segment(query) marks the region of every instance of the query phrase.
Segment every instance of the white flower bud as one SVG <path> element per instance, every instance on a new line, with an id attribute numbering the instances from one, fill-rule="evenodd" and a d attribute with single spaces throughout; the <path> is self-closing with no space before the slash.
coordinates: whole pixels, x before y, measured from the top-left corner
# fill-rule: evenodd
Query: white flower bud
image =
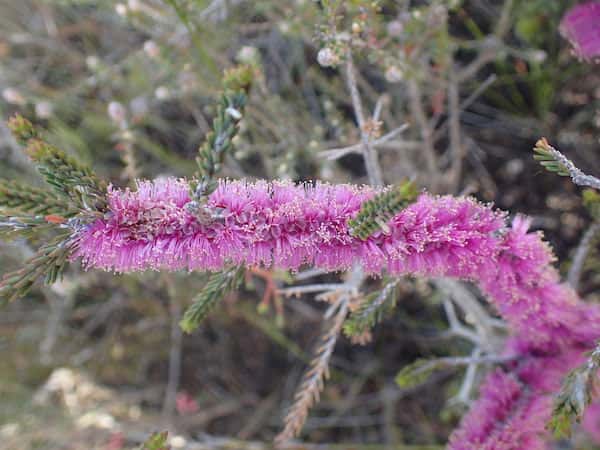
<path id="1" fill-rule="evenodd" d="M 128 9 L 126 5 L 122 3 L 117 3 L 115 6 L 115 10 L 118 15 L 122 17 L 126 16 L 128 11 Z"/>
<path id="2" fill-rule="evenodd" d="M 328 47 L 325 47 L 318 51 L 317 58 L 318 64 L 324 67 L 332 67 L 337 65 L 340 61 L 339 57 L 334 50 Z"/>
<path id="3" fill-rule="evenodd" d="M 2 92 L 2 96 L 5 101 L 10 104 L 18 105 L 22 105 L 26 103 L 24 96 L 16 89 L 11 87 L 7 87 Z"/>
<path id="4" fill-rule="evenodd" d="M 168 88 L 164 86 L 159 86 L 155 91 L 155 97 L 159 100 L 165 100 L 169 98 L 170 96 L 170 92 Z"/>
<path id="5" fill-rule="evenodd" d="M 53 111 L 53 106 L 50 102 L 46 101 L 40 101 L 35 104 L 35 115 L 42 119 L 47 119 L 52 115 Z"/>
<path id="6" fill-rule="evenodd" d="M 387 24 L 387 32 L 390 37 L 401 37 L 404 31 L 404 25 L 402 21 L 398 20 L 393 20 Z"/>
<path id="7" fill-rule="evenodd" d="M 100 63 L 100 61 L 98 57 L 94 55 L 91 55 L 86 57 L 86 63 L 87 67 L 91 70 L 93 70 L 97 69 Z"/>
<path id="8" fill-rule="evenodd" d="M 529 54 L 531 61 L 538 63 L 543 63 L 547 58 L 547 53 L 543 50 L 532 50 Z"/>
<path id="9" fill-rule="evenodd" d="M 126 118 L 127 113 L 125 107 L 119 102 L 111 101 L 108 106 L 107 110 L 109 118 L 115 123 L 119 125 L 123 124 Z"/>
<path id="10" fill-rule="evenodd" d="M 143 6 L 141 1 L 139 0 L 128 0 L 128 5 L 129 9 L 133 12 L 137 12 L 141 11 Z"/>
<path id="11" fill-rule="evenodd" d="M 242 63 L 250 64 L 255 63 L 258 59 L 259 54 L 257 48 L 250 46 L 244 46 L 237 52 L 237 60 Z"/>
<path id="12" fill-rule="evenodd" d="M 385 72 L 385 78 L 388 82 L 393 83 L 397 83 L 401 81 L 402 81 L 404 73 L 403 72 L 399 67 L 394 65 L 395 66 L 390 66 Z"/>
<path id="13" fill-rule="evenodd" d="M 144 52 L 151 58 L 155 59 L 156 58 L 160 55 L 160 47 L 154 42 L 155 41 L 149 40 L 144 43 L 143 48 Z"/>

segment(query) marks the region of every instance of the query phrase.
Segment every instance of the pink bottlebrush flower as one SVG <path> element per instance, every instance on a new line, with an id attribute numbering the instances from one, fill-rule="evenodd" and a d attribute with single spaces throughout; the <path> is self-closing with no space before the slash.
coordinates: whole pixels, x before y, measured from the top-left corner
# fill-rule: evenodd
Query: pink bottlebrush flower
<path id="1" fill-rule="evenodd" d="M 600 1 L 590 1 L 575 6 L 567 12 L 561 21 L 559 29 L 562 35 L 571 42 L 575 54 L 581 59 L 589 61 L 597 60 L 600 56 Z"/>
<path id="2" fill-rule="evenodd" d="M 597 402 L 591 404 L 586 410 L 583 418 L 582 425 L 584 429 L 588 434 L 594 443 L 600 444 L 600 402 L 596 401 Z"/>
<path id="3" fill-rule="evenodd" d="M 137 191 L 109 189 L 109 214 L 84 229 L 76 238 L 79 245 L 74 258 L 81 258 L 85 267 L 125 272 L 148 270 L 218 270 L 229 264 L 273 266 L 295 270 L 305 263 L 329 270 L 344 270 L 358 262 L 370 273 L 414 274 L 431 277 L 448 276 L 477 282 L 515 331 L 527 331 L 524 344 L 547 351 L 580 342 L 589 342 L 600 333 L 600 309 L 585 306 L 568 286 L 561 284 L 557 272 L 551 265 L 554 259 L 550 250 L 538 233 L 528 233 L 529 221 L 517 217 L 509 229 L 504 215 L 471 199 L 424 195 L 389 221 L 389 233 L 378 232 L 364 240 L 351 236 L 346 221 L 356 215 L 364 201 L 378 192 L 368 187 L 320 184 L 312 186 L 278 182 L 222 182 L 208 200 L 208 207 L 219 214 L 211 224 L 200 223 L 185 205 L 190 201 L 188 184 L 184 180 L 166 179 L 152 182 L 139 182 Z"/>
<path id="4" fill-rule="evenodd" d="M 513 362 L 509 372 L 500 368 L 489 374 L 480 389 L 480 397 L 463 420 L 459 429 L 454 432 L 449 441 L 449 450 L 543 450 L 547 448 L 548 432 L 545 428 L 553 407 L 553 396 L 559 389 L 566 372 L 581 363 L 584 359 L 583 348 L 575 347 L 559 355 L 541 356 L 529 355 L 522 360 Z"/>

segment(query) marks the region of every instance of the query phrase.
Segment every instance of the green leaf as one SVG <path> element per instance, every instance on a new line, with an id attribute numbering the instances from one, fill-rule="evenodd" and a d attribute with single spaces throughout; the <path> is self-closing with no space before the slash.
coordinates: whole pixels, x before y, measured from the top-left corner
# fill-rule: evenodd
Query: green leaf
<path id="1" fill-rule="evenodd" d="M 349 220 L 350 233 L 354 236 L 364 240 L 380 229 L 386 234 L 388 230 L 387 222 L 403 209 L 416 200 L 418 193 L 416 186 L 413 181 L 408 181 L 382 192 L 364 203 L 355 218 Z"/>
<path id="2" fill-rule="evenodd" d="M 600 194 L 598 191 L 591 189 L 585 189 L 582 193 L 583 206 L 587 209 L 592 218 L 600 221 Z"/>
<path id="3" fill-rule="evenodd" d="M 40 174 L 44 177 L 46 182 L 61 196 L 73 203 L 76 208 L 90 210 L 103 211 L 106 206 L 106 183 L 95 175 L 91 169 L 81 164 L 74 158 L 40 138 L 40 135 L 32 124 L 21 116 L 15 116 L 9 121 L 9 126 L 16 138 L 26 146 L 25 152 L 35 164 Z"/>
<path id="4" fill-rule="evenodd" d="M 570 436 L 571 430 L 571 425 L 573 421 L 580 422 L 586 408 L 590 403 L 592 399 L 592 394 L 597 373 L 600 368 L 600 342 L 596 347 L 589 355 L 588 359 L 580 366 L 571 371 L 565 379 L 559 393 L 555 399 L 551 418 L 547 426 L 558 438 Z"/>
<path id="5" fill-rule="evenodd" d="M 170 448 L 167 444 L 168 434 L 167 430 L 162 432 L 156 432 L 151 435 L 142 445 L 138 450 L 170 450 Z"/>
<path id="6" fill-rule="evenodd" d="M 374 327 L 385 315 L 390 313 L 395 308 L 397 295 L 396 288 L 399 281 L 395 280 L 386 283 L 383 289 L 370 294 L 349 317 L 344 324 L 344 333 L 348 336 L 357 336 Z"/>
<path id="7" fill-rule="evenodd" d="M 56 237 L 40 248 L 36 254 L 25 263 L 24 267 L 18 270 L 5 274 L 0 282 L 0 296 L 6 299 L 10 302 L 25 295 L 39 278 L 44 277 L 47 284 L 53 283 L 61 276 L 68 262 L 68 258 L 71 254 L 73 250 L 73 244 L 69 239 L 69 234 L 63 234 Z"/>
<path id="8" fill-rule="evenodd" d="M 51 192 L 44 189 L 36 188 L 13 181 L 0 180 L 0 207 L 11 210 L 36 214 L 59 214 L 65 216 L 71 215 L 74 211 L 69 211 L 69 207 L 65 201 L 60 199 Z"/>
<path id="9" fill-rule="evenodd" d="M 544 137 L 536 142 L 534 149 L 534 154 L 533 156 L 536 161 L 539 161 L 542 166 L 547 170 L 551 172 L 554 172 L 561 176 L 570 176 L 570 174 L 566 167 L 556 160 L 555 156 L 552 152 L 552 148 Z"/>
<path id="10" fill-rule="evenodd" d="M 197 329 L 200 324 L 214 308 L 219 301 L 226 295 L 238 287 L 242 279 L 243 269 L 239 267 L 233 267 L 217 273 L 213 274 L 208 281 L 204 289 L 193 299 L 192 303 L 185 312 L 180 324 L 184 332 L 190 333 Z"/>
<path id="11" fill-rule="evenodd" d="M 439 367 L 435 360 L 423 359 L 419 359 L 404 367 L 396 376 L 395 381 L 398 386 L 404 389 L 408 389 L 419 385 L 425 382 L 433 373 Z"/>

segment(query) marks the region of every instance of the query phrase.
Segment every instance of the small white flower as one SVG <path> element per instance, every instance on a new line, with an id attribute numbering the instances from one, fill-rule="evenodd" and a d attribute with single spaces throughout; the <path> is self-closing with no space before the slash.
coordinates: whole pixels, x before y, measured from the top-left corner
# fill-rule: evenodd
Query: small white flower
<path id="1" fill-rule="evenodd" d="M 255 63 L 258 59 L 259 53 L 256 47 L 250 46 L 243 46 L 238 52 L 237 56 L 237 60 L 242 63 L 250 64 Z"/>
<path id="2" fill-rule="evenodd" d="M 98 57 L 94 55 L 91 55 L 86 57 L 86 63 L 87 67 L 91 70 L 93 70 L 97 69 L 100 63 L 100 61 Z"/>
<path id="3" fill-rule="evenodd" d="M 186 446 L 187 442 L 185 438 L 183 436 L 179 435 L 174 435 L 170 440 L 170 444 L 175 448 L 183 448 Z"/>
<path id="4" fill-rule="evenodd" d="M 143 5 L 141 1 L 139 0 L 128 0 L 128 5 L 129 9 L 133 12 L 138 12 L 142 10 Z"/>
<path id="5" fill-rule="evenodd" d="M 318 51 L 317 60 L 320 65 L 324 67 L 332 67 L 337 65 L 340 61 L 339 57 L 334 50 L 328 47 L 325 47 Z"/>
<path id="6" fill-rule="evenodd" d="M 547 53 L 543 50 L 532 50 L 529 54 L 530 59 L 534 62 L 539 63 L 543 63 L 547 58 Z"/>
<path id="7" fill-rule="evenodd" d="M 390 37 L 401 37 L 404 31 L 404 25 L 402 21 L 398 20 L 393 20 L 387 24 L 387 32 Z"/>
<path id="8" fill-rule="evenodd" d="M 386 71 L 385 72 L 385 78 L 388 82 L 393 83 L 397 83 L 401 81 L 402 81 L 404 74 L 402 70 L 397 66 L 393 65 L 393 66 L 388 67 Z"/>
<path id="9" fill-rule="evenodd" d="M 242 115 L 240 111 L 232 107 L 228 107 L 226 110 L 226 113 L 231 116 L 234 120 L 240 120 L 242 117 Z"/>
<path id="10" fill-rule="evenodd" d="M 155 97 L 159 100 L 165 100 L 169 98 L 170 96 L 170 92 L 168 88 L 164 86 L 159 86 L 155 91 Z"/>
<path id="11" fill-rule="evenodd" d="M 283 21 L 279 23 L 278 26 L 279 29 L 282 34 L 286 34 L 289 33 L 290 29 L 290 25 L 289 22 L 285 21 Z"/>
<path id="12" fill-rule="evenodd" d="M 115 6 L 115 10 L 118 15 L 122 17 L 126 16 L 128 11 L 128 9 L 126 5 L 122 3 L 117 3 Z"/>
<path id="13" fill-rule="evenodd" d="M 155 59 L 156 58 L 160 55 L 160 47 L 153 40 L 149 40 L 144 43 L 143 48 L 144 52 L 151 58 Z"/>
<path id="14" fill-rule="evenodd" d="M 115 123 L 119 125 L 123 124 L 126 118 L 127 113 L 125 107 L 119 102 L 115 101 L 111 101 L 108 106 L 107 110 L 109 118 Z"/>

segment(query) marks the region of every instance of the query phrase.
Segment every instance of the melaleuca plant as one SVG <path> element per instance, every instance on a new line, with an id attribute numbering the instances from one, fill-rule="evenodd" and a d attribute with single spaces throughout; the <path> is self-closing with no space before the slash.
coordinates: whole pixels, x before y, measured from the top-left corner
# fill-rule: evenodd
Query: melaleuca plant
<path id="1" fill-rule="evenodd" d="M 4 277 L 0 290 L 9 300 L 25 294 L 38 277 L 53 283 L 69 261 L 82 264 L 84 268 L 122 273 L 183 270 L 213 272 L 204 289 L 195 298 L 180 323 L 185 332 L 192 332 L 226 294 L 239 287 L 244 270 L 263 267 L 295 271 L 308 265 L 324 272 L 348 270 L 350 280 L 341 288 L 328 293 L 327 327 L 280 436 L 282 441 L 298 435 L 310 407 L 318 400 L 338 335 L 342 330 L 352 337 L 364 335 L 395 306 L 399 276 L 466 279 L 477 284 L 509 326 L 510 333 L 496 362 L 501 364 L 484 379 L 479 398 L 450 439 L 450 449 L 482 448 L 507 450 L 544 448 L 551 438 L 544 426 L 553 414 L 550 399 L 569 370 L 579 367 L 568 379 L 554 409 L 554 427 L 564 431 L 573 415 L 579 417 L 591 398 L 591 381 L 598 367 L 596 351 L 582 367 L 581 363 L 600 337 L 600 307 L 583 302 L 572 287 L 563 283 L 553 265 L 554 256 L 540 234 L 529 232 L 530 220 L 519 215 L 510 222 L 505 214 L 470 198 L 419 193 L 412 183 L 384 189 L 381 173 L 369 173 L 373 186 L 216 179 L 227 153 L 231 151 L 247 99 L 250 71 L 242 67 L 227 78 L 211 130 L 198 153 L 196 175 L 190 179 L 164 178 L 137 182 L 134 190 L 109 186 L 87 168 L 43 139 L 30 123 L 17 116 L 10 126 L 50 188 L 46 190 L 5 182 L 0 187 L 0 201 L 5 215 L 0 223 L 7 234 L 28 237 L 48 233 L 38 254 L 21 269 Z M 319 52 L 321 63 L 345 61 L 347 78 L 361 138 L 360 150 L 371 165 L 377 161 L 372 152 L 379 125 L 377 112 L 368 120 L 361 109 L 350 48 L 368 42 L 363 22 L 352 23 L 352 45 L 338 42 L 345 54 Z M 598 179 L 584 174 L 543 139 L 534 151 L 547 168 L 587 186 L 598 187 Z M 396 381 L 407 388 L 449 361 L 419 361 L 401 371 Z M 383 288 L 362 297 L 353 278 L 364 280 L 364 275 L 384 276 Z M 155 449 L 166 447 L 166 434 L 153 435 L 144 446 Z M 445 23 L 446 8 L 427 8 L 427 18 Z M 431 157 L 437 156 L 430 134 L 423 133 Z M 413 96 L 420 101 L 419 86 L 411 78 Z M 415 34 L 433 24 L 419 20 Z M 395 70 L 386 74 L 394 82 L 402 75 Z M 434 159 L 429 175 L 437 175 Z M 416 105 L 417 117 L 424 116 Z"/>
<path id="2" fill-rule="evenodd" d="M 43 217 L 32 223 L 16 219 L 14 229 L 49 225 L 59 233 L 22 272 L 6 277 L 3 286 L 15 297 L 38 276 L 49 274 L 51 282 L 67 261 L 81 261 L 85 267 L 126 273 L 151 269 L 164 271 L 184 269 L 219 272 L 184 316 L 182 326 L 190 332 L 223 294 L 239 285 L 240 267 L 266 266 L 295 270 L 307 264 L 327 271 L 347 269 L 358 263 L 366 273 L 397 275 L 412 274 L 433 277 L 445 276 L 476 281 L 512 328 L 513 337 L 506 343 L 507 364 L 494 372 L 483 385 L 481 398 L 451 439 L 451 449 L 482 441 L 488 423 L 505 422 L 494 435 L 485 436 L 486 442 L 503 442 L 507 439 L 541 443 L 545 438 L 539 424 L 551 413 L 545 402 L 548 383 L 557 386 L 565 372 L 574 366 L 600 336 L 600 308 L 582 303 L 570 287 L 561 283 L 552 264 L 553 256 L 538 234 L 528 232 L 529 220 L 519 217 L 508 226 L 504 215 L 471 199 L 423 194 L 414 199 L 414 187 L 408 185 L 392 190 L 344 185 L 297 185 L 287 182 L 220 181 L 203 203 L 209 215 L 200 217 L 187 205 L 194 200 L 190 193 L 190 182 L 178 178 L 138 182 L 136 191 L 107 187 L 105 199 L 99 197 L 103 184 L 90 173 L 51 147 L 52 166 L 37 151 L 31 154 L 46 167 L 61 168 L 52 181 L 58 180 L 57 194 L 78 213 Z M 345 328 L 350 335 L 367 330 L 393 301 L 393 282 L 354 311 Z M 333 330 L 342 329 L 350 304 L 344 303 L 336 313 Z M 332 353 L 335 333 L 331 330 L 320 352 Z M 357 225 L 368 231 L 357 237 L 353 231 Z M 315 397 L 297 404 L 303 408 L 310 406 Z M 291 430 L 298 431 L 290 418 Z"/>

